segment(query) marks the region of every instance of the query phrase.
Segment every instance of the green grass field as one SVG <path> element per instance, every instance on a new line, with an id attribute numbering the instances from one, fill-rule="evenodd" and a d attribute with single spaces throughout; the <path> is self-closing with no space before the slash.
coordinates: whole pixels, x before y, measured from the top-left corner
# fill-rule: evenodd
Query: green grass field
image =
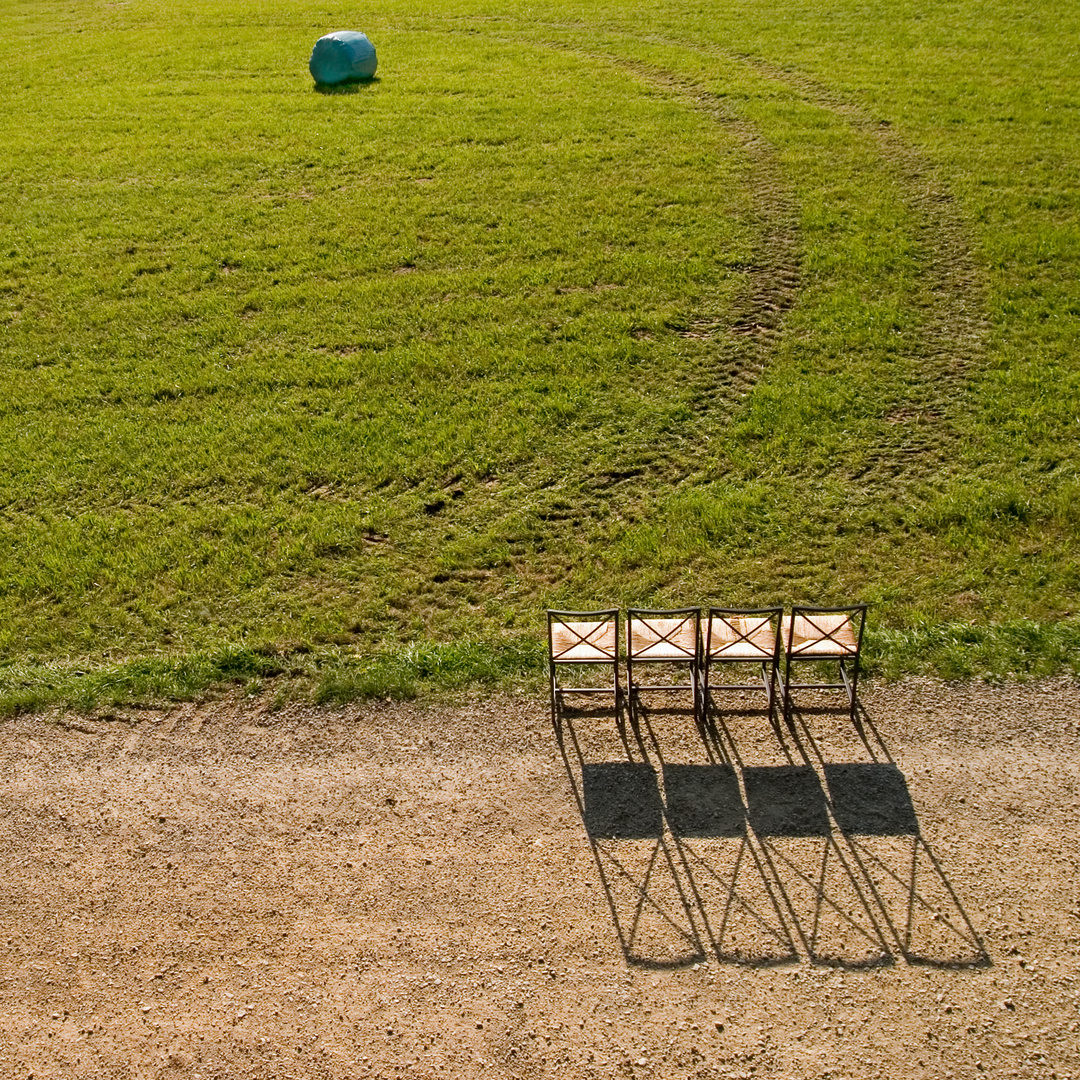
<path id="1" fill-rule="evenodd" d="M 327 699 L 536 675 L 545 606 L 870 600 L 870 665 L 875 672 L 1006 675 L 1077 669 L 1080 506 L 1080 146 L 1080 13 L 1041 0 L 920 3 L 637 5 L 620 0 L 496 8 L 458 0 L 357 9 L 280 2 L 0 0 L 0 86 L 6 114 L 0 159 L 0 707 L 79 706 L 191 694 L 229 680 Z M 379 50 L 378 79 L 337 93 L 316 92 L 306 67 L 316 37 L 341 28 L 364 29 Z"/>

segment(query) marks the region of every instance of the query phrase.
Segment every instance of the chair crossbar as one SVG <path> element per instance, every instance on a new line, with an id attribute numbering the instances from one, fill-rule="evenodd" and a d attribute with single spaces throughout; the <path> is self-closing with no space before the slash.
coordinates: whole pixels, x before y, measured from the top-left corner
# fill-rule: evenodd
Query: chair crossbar
<path id="1" fill-rule="evenodd" d="M 745 691 L 756 690 L 760 690 L 768 685 L 763 681 L 759 681 L 755 683 L 741 684 L 723 683 L 725 684 L 710 684 L 708 689 Z"/>

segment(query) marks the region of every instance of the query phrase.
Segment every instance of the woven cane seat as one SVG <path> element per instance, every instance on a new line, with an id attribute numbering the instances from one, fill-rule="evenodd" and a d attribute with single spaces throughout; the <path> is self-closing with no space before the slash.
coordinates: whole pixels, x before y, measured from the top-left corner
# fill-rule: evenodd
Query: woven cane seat
<path id="1" fill-rule="evenodd" d="M 551 630 L 553 660 L 562 663 L 584 663 L 611 662 L 615 659 L 617 647 L 617 630 L 615 621 L 594 622 L 555 622 Z"/>
<path id="2" fill-rule="evenodd" d="M 775 642 L 775 631 L 769 618 L 759 617 L 728 616 L 710 618 L 708 630 L 708 651 L 711 659 L 767 660 L 773 657 Z"/>
<path id="3" fill-rule="evenodd" d="M 682 660 L 693 661 L 696 657 L 696 638 L 697 628 L 694 618 L 648 618 L 634 617 L 630 622 L 630 654 L 637 662 Z"/>
<path id="4" fill-rule="evenodd" d="M 811 616 L 794 616 L 791 636 L 790 655 L 831 657 L 856 655 L 858 648 L 850 615 L 846 613 L 823 613 Z"/>

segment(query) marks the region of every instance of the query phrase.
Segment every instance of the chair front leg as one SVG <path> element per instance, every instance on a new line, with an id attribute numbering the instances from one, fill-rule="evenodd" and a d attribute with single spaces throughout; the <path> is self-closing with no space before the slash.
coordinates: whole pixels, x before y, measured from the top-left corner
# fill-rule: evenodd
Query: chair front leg
<path id="1" fill-rule="evenodd" d="M 696 659 L 691 662 L 690 680 L 692 693 L 693 709 L 695 727 L 700 727 L 701 721 L 701 713 L 700 708 L 698 663 Z"/>
<path id="2" fill-rule="evenodd" d="M 698 693 L 700 698 L 702 718 L 708 715 L 709 703 L 709 688 L 710 662 L 707 654 L 703 659 L 699 666 L 698 683 Z"/>
<path id="3" fill-rule="evenodd" d="M 791 659 L 790 655 L 786 653 L 785 657 L 783 687 L 782 686 L 784 720 L 790 727 L 791 723 L 791 700 L 790 691 Z"/>
<path id="4" fill-rule="evenodd" d="M 561 739 L 561 728 L 558 722 L 557 699 L 558 690 L 556 673 L 554 664 L 549 664 L 549 674 L 551 697 L 551 717 L 553 729 L 558 739 Z"/>
<path id="5" fill-rule="evenodd" d="M 767 664 L 764 660 L 761 664 L 761 675 L 766 694 L 770 721 L 774 726 L 776 722 L 775 715 L 775 681 L 776 673 L 774 664 Z"/>
<path id="6" fill-rule="evenodd" d="M 849 677 L 844 660 L 840 660 L 841 675 L 849 695 L 849 715 L 853 724 L 857 723 L 856 717 L 857 705 L 858 655 L 854 659 L 851 675 Z"/>

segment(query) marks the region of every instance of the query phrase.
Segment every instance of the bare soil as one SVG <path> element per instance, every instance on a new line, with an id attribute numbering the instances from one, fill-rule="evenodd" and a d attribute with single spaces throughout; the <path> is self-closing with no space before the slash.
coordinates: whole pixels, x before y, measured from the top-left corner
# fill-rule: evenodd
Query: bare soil
<path id="1" fill-rule="evenodd" d="M 556 740 L 544 699 L 501 697 L 458 704 L 271 709 L 242 699 L 99 718 L 25 717 L 0 723 L 0 1077 L 677 1077 L 1080 1077 L 1079 687 L 1065 680 L 1001 688 L 912 681 L 866 688 L 861 730 L 835 709 L 806 709 L 780 738 L 751 697 L 729 699 L 701 732 L 685 709 L 643 711 L 621 729 L 610 711 L 565 714 Z"/>

